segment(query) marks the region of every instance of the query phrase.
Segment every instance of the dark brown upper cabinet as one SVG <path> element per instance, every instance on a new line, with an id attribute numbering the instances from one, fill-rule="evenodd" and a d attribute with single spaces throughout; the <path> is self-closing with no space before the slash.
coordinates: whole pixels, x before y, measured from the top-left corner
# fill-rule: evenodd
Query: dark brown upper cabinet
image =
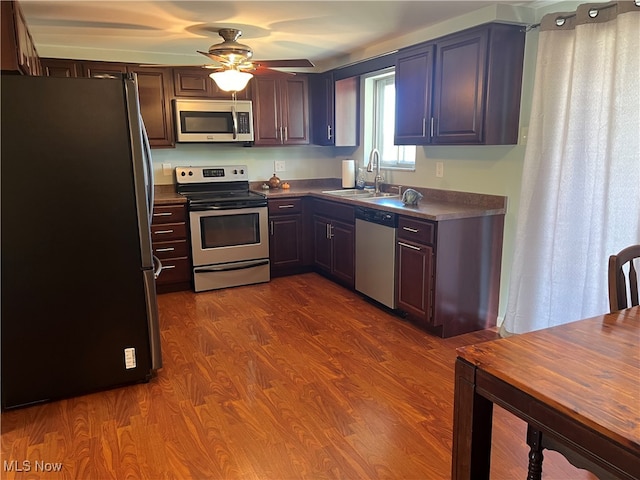
<path id="1" fill-rule="evenodd" d="M 140 109 L 151 147 L 174 147 L 174 124 L 171 112 L 172 72 L 170 68 L 141 67 L 129 65 L 128 71 L 137 74 Z"/>
<path id="2" fill-rule="evenodd" d="M 422 46 L 404 51 L 397 61 L 395 82 L 396 88 L 396 107 L 394 143 L 400 145 L 411 145 L 428 143 L 430 138 L 431 107 L 433 84 L 434 52 L 435 45 L 422 45 Z"/>
<path id="3" fill-rule="evenodd" d="M 14 72 L 26 75 L 41 75 L 42 71 L 41 62 L 39 57 L 19 3 L 14 1 L 1 1 L 0 6 L 1 10 L 0 17 L 1 24 L 0 28 L 1 70 L 5 72 Z"/>
<path id="4" fill-rule="evenodd" d="M 228 99 L 232 98 L 232 93 L 223 91 L 219 88 L 209 75 L 213 70 L 200 67 L 188 67 L 184 68 L 173 68 L 173 80 L 176 97 L 206 98 L 213 99 Z M 251 80 L 249 86 L 236 94 L 237 99 L 247 100 L 251 99 L 250 92 Z"/>
<path id="5" fill-rule="evenodd" d="M 42 61 L 43 75 L 51 77 L 60 77 L 75 78 L 84 76 L 83 74 L 80 62 L 74 60 L 64 59 L 43 58 Z"/>
<path id="6" fill-rule="evenodd" d="M 306 75 L 302 74 L 284 77 L 278 76 L 257 76 L 252 79 L 252 90 L 255 130 L 255 145 L 300 145 L 309 144 L 309 121 L 308 80 Z"/>
<path id="7" fill-rule="evenodd" d="M 355 76 L 336 80 L 332 71 L 313 75 L 310 81 L 312 118 L 312 136 L 314 144 L 325 146 L 359 146 L 359 92 L 360 76 Z"/>
<path id="8" fill-rule="evenodd" d="M 518 139 L 518 129 L 525 35 L 522 27 L 516 25 L 488 24 L 451 35 L 399 52 L 396 68 L 396 125 L 395 144 L 485 145 L 516 144 Z"/>

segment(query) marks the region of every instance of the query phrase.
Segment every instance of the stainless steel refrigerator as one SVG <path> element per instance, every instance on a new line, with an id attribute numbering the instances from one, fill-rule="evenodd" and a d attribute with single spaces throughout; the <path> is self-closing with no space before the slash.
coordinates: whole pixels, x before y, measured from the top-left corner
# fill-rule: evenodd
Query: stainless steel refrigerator
<path id="1" fill-rule="evenodd" d="M 150 235 L 150 214 L 153 203 L 153 173 L 149 148 L 140 114 L 135 75 L 106 79 L 5 76 L 0 77 L 1 99 L 1 300 L 1 380 L 3 409 L 63 398 L 149 380 L 162 365 L 154 275 L 162 268 L 152 255 Z"/>

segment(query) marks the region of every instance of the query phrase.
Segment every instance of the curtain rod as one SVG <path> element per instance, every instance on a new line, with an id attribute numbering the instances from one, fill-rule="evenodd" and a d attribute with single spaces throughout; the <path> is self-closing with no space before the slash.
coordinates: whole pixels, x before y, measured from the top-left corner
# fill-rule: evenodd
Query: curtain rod
<path id="1" fill-rule="evenodd" d="M 617 2 L 613 2 L 605 5 L 601 5 L 597 7 L 592 7 L 589 11 L 589 16 L 595 18 L 601 10 L 605 10 L 609 8 L 617 6 Z M 560 27 L 560 26 L 564 25 L 565 21 L 576 16 L 578 12 L 568 13 L 570 14 L 559 15 L 556 19 L 556 25 Z M 530 31 L 540 27 L 541 23 L 537 23 L 533 24 L 524 26 L 524 32 L 527 33 Z M 635 5 L 640 8 L 640 0 L 634 0 Z"/>

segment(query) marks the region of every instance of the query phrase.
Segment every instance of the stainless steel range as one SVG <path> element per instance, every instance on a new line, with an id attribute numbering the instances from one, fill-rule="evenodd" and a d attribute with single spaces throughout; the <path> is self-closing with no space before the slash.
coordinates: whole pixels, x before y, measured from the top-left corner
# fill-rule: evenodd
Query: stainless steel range
<path id="1" fill-rule="evenodd" d="M 267 201 L 264 195 L 249 190 L 247 167 L 242 165 L 199 167 L 176 167 L 177 192 L 187 197 L 190 222 L 194 286 L 196 292 L 270 281 L 269 266 L 268 223 Z"/>

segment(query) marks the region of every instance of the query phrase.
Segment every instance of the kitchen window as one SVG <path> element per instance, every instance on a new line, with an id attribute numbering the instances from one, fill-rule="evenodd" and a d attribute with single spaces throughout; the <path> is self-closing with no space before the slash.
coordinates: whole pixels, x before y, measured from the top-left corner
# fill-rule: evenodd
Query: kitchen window
<path id="1" fill-rule="evenodd" d="M 368 164 L 368 156 L 373 148 L 377 148 L 380 154 L 381 167 L 387 169 L 404 169 L 415 170 L 416 147 L 411 145 L 404 146 L 394 145 L 395 111 L 395 72 L 393 68 L 372 73 L 364 78 L 364 149 L 365 153 L 364 164 Z"/>

